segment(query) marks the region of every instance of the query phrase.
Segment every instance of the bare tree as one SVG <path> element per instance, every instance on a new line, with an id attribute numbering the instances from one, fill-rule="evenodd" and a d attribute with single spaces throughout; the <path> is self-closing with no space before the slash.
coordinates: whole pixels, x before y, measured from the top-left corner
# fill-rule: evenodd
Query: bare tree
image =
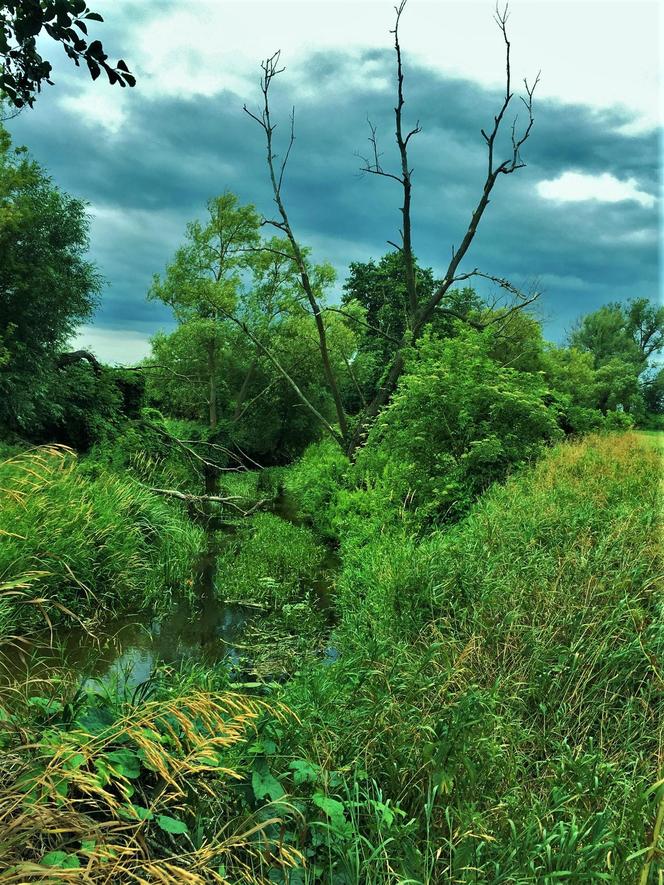
<path id="1" fill-rule="evenodd" d="M 262 63 L 261 90 L 263 94 L 263 107 L 259 115 L 253 113 L 244 105 L 244 111 L 261 126 L 265 134 L 267 153 L 267 162 L 274 199 L 280 220 L 270 220 L 266 222 L 281 231 L 288 238 L 300 275 L 302 287 L 305 293 L 315 320 L 324 372 L 327 384 L 333 399 L 342 438 L 346 439 L 348 435 L 348 425 L 337 381 L 331 363 L 323 314 L 310 279 L 306 261 L 301 249 L 294 236 L 281 194 L 285 170 L 295 138 L 294 131 L 294 108 L 291 117 L 290 140 L 282 161 L 277 172 L 273 143 L 273 135 L 275 128 L 270 116 L 269 99 L 269 89 L 274 78 L 285 69 L 279 67 L 280 51 Z"/>
<path id="2" fill-rule="evenodd" d="M 507 32 L 508 6 L 501 12 L 497 7 L 495 19 L 505 43 L 506 81 L 504 98 L 489 132 L 482 128 L 481 133 L 487 147 L 487 170 L 481 193 L 458 248 L 452 250 L 452 256 L 444 276 L 429 299 L 421 304 L 418 297 L 415 260 L 412 241 L 412 174 L 408 152 L 411 139 L 421 131 L 419 120 L 410 130 L 404 123 L 405 96 L 403 59 L 399 36 L 399 25 L 408 0 L 401 0 L 395 11 L 394 43 L 396 58 L 397 99 L 395 109 L 395 135 L 400 161 L 400 172 L 393 173 L 382 166 L 375 127 L 369 121 L 371 156 L 364 158 L 363 172 L 396 181 L 402 189 L 400 244 L 390 243 L 403 254 L 406 292 L 406 329 L 397 346 L 381 385 L 371 402 L 367 403 L 358 416 L 354 430 L 350 432 L 339 394 L 338 384 L 331 369 L 325 334 L 324 319 L 307 275 L 306 264 L 294 236 L 283 201 L 282 186 L 286 167 L 294 141 L 294 111 L 291 115 L 290 141 L 277 171 L 273 146 L 274 125 L 270 115 L 269 92 L 273 79 L 285 69 L 279 67 L 279 51 L 262 63 L 262 80 L 263 108 L 259 116 L 243 108 L 264 129 L 267 146 L 267 161 L 274 198 L 281 220 L 266 221 L 287 235 L 297 262 L 303 286 L 316 320 L 325 375 L 336 409 L 341 433 L 331 432 L 350 457 L 360 446 L 371 424 L 381 409 L 387 404 L 404 369 L 405 348 L 416 340 L 437 311 L 455 314 L 443 306 L 445 296 L 456 283 L 476 277 L 491 280 L 513 299 L 506 314 L 523 308 L 538 298 L 538 293 L 524 295 L 507 280 L 474 269 L 460 274 L 459 267 L 469 250 L 498 179 L 526 166 L 521 157 L 521 149 L 529 137 L 533 126 L 533 98 L 539 74 L 531 87 L 524 79 L 525 95 L 521 99 L 526 109 L 527 119 L 522 131 L 517 133 L 516 118 L 511 125 L 511 148 L 506 159 L 496 161 L 496 142 L 513 99 L 510 51 L 511 47 Z M 495 317 L 484 323 L 471 323 L 480 328 L 497 321 Z"/>

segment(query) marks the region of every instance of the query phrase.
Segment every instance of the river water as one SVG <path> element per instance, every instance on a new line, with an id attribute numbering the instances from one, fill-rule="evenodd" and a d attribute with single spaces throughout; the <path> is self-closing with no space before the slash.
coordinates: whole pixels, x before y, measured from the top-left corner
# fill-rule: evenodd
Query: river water
<path id="1" fill-rule="evenodd" d="M 223 544 L 223 532 L 215 530 L 208 533 L 206 547 L 195 570 L 194 592 L 195 606 L 188 600 L 176 600 L 167 613 L 158 618 L 140 612 L 116 617 L 90 631 L 79 625 L 63 624 L 41 633 L 20 653 L 14 649 L 0 660 L 0 684 L 48 677 L 53 672 L 67 671 L 80 680 L 81 687 L 92 690 L 109 690 L 127 692 L 149 679 L 157 667 L 191 661 L 210 667 L 225 661 L 237 678 L 241 678 L 251 664 L 242 645 L 243 631 L 252 619 L 260 617 L 260 609 L 253 606 L 225 602 L 219 598 L 215 585 L 217 544 Z M 318 609 L 331 612 L 330 596 L 334 573 L 338 568 L 338 556 L 330 549 L 321 564 L 319 577 L 312 585 Z M 290 501 L 282 493 L 276 501 L 272 511 L 288 521 L 300 521 Z M 326 659 L 335 660 L 335 651 L 329 648 L 325 653 Z"/>

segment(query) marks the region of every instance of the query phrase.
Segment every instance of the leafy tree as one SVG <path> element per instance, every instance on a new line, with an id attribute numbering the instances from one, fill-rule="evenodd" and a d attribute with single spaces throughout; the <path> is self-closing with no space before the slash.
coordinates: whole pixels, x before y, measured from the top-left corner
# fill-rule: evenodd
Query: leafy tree
<path id="1" fill-rule="evenodd" d="M 249 224 L 250 237 L 235 244 L 235 257 L 229 257 L 223 273 L 215 263 L 212 285 L 198 250 L 184 247 L 169 266 L 164 280 L 156 280 L 151 293 L 174 306 L 180 325 L 173 333 L 154 337 L 148 388 L 154 401 L 166 411 L 181 417 L 203 419 L 214 393 L 214 422 L 207 422 L 228 444 L 236 444 L 253 456 L 272 461 L 294 456 L 320 434 L 320 424 L 310 409 L 302 409 L 301 395 L 324 420 L 333 420 L 330 396 L 325 384 L 314 321 L 306 306 L 288 241 L 274 237 L 260 243 L 253 234 L 256 226 Z M 350 365 L 358 343 L 345 318 L 330 312 L 325 319 L 330 340 L 329 359 L 342 384 L 351 386 L 354 375 Z M 324 291 L 334 281 L 334 271 L 329 264 L 310 265 L 307 273 L 320 301 L 324 304 Z M 235 196 L 228 204 L 229 219 L 237 209 Z M 189 230 L 200 242 L 202 229 L 190 226 Z M 239 231 L 242 225 L 234 224 L 230 227 Z"/>
<path id="2" fill-rule="evenodd" d="M 101 365 L 96 373 L 83 361 L 77 361 L 55 371 L 48 376 L 45 398 L 48 404 L 39 423 L 30 436 L 38 442 L 57 442 L 67 445 L 80 452 L 87 452 L 93 445 L 114 440 L 129 418 L 136 418 L 142 404 L 142 394 L 143 380 L 139 373 L 131 373 L 134 377 L 126 377 L 121 370 Z"/>
<path id="3" fill-rule="evenodd" d="M 217 428 L 218 373 L 219 365 L 217 327 L 236 306 L 243 284 L 242 274 L 250 265 L 250 257 L 259 240 L 259 219 L 254 206 L 240 206 L 237 197 L 229 191 L 220 196 L 212 199 L 207 203 L 207 218 L 205 222 L 195 221 L 187 225 L 185 245 L 178 249 L 163 278 L 155 275 L 148 299 L 157 299 L 171 306 L 179 322 L 184 323 L 190 320 L 209 320 L 207 325 L 199 323 L 196 329 L 196 339 L 203 350 L 207 361 L 208 403 L 208 420 L 211 431 Z"/>
<path id="4" fill-rule="evenodd" d="M 492 357 L 496 334 L 494 330 L 476 331 L 460 325 L 454 338 L 441 339 L 429 333 L 412 352 L 395 397 L 376 422 L 353 470 L 358 488 L 370 490 L 376 502 L 374 519 L 399 503 L 404 512 L 415 513 L 416 521 L 457 518 L 492 482 L 504 479 L 510 471 L 537 456 L 544 445 L 561 437 L 556 408 L 548 408 L 550 390 L 540 376 L 499 365 Z M 351 511 L 360 504 L 354 495 L 345 505 Z"/>
<path id="5" fill-rule="evenodd" d="M 561 393 L 568 396 L 575 404 L 583 408 L 597 408 L 596 381 L 596 373 L 592 356 L 589 352 L 580 350 L 576 347 L 562 347 L 551 345 L 545 351 L 545 373 L 548 381 L 552 388 Z"/>
<path id="6" fill-rule="evenodd" d="M 216 398 L 215 408 L 216 414 L 228 410 L 232 342 L 228 341 L 228 330 L 210 318 L 194 318 L 180 324 L 170 333 L 159 332 L 151 338 L 151 356 L 144 362 L 147 388 L 149 397 L 158 408 L 168 414 L 181 418 L 192 419 L 210 424 L 210 390 L 214 389 Z M 216 372 L 216 377 L 212 383 L 210 377 L 211 363 Z M 209 358 L 211 349 L 213 353 L 212 363 Z M 238 366 L 235 375 L 242 370 Z"/>
<path id="7" fill-rule="evenodd" d="M 109 63 L 100 40 L 87 41 L 87 21 L 103 22 L 102 16 L 88 8 L 85 0 L 4 0 L 0 5 L 0 96 L 4 93 L 15 107 L 32 106 L 44 82 L 52 85 L 51 75 L 52 65 L 38 50 L 36 40 L 44 35 L 61 44 L 67 55 L 78 67 L 83 60 L 94 81 L 104 70 L 111 85 L 117 83 L 122 87 L 135 85 L 135 79 L 121 58 L 114 66 Z"/>
<path id="8" fill-rule="evenodd" d="M 89 220 L 84 203 L 61 191 L 39 165 L 26 156 L 24 149 L 12 150 L 9 135 L 0 125 L 0 340 L 2 355 L 0 370 L 0 425 L 26 433 L 36 430 L 48 417 L 53 387 L 51 381 L 57 369 L 58 354 L 78 324 L 93 312 L 101 287 L 101 279 L 93 264 L 86 259 Z"/>
<path id="9" fill-rule="evenodd" d="M 605 413 L 611 410 L 622 409 L 630 413 L 638 420 L 642 419 L 647 408 L 646 401 L 647 396 L 651 405 L 656 405 L 658 399 L 648 393 L 655 368 L 653 359 L 664 347 L 664 306 L 656 306 L 647 299 L 639 298 L 623 303 L 614 302 L 603 306 L 598 310 L 583 317 L 569 336 L 570 345 L 590 356 L 595 373 L 592 386 L 595 407 Z"/>
<path id="10" fill-rule="evenodd" d="M 391 355 L 395 347 L 394 339 L 399 340 L 403 335 L 407 325 L 405 269 L 405 260 L 401 252 L 389 252 L 376 263 L 373 259 L 366 262 L 352 262 L 349 267 L 349 275 L 343 287 L 342 303 L 347 304 L 353 300 L 365 307 L 367 328 L 366 339 L 374 345 L 374 349 L 381 349 L 387 355 Z M 434 288 L 434 280 L 431 268 L 423 269 L 416 265 L 417 286 L 420 297 L 429 298 Z"/>
<path id="11" fill-rule="evenodd" d="M 545 345 L 540 322 L 533 316 L 525 311 L 508 312 L 504 310 L 484 311 L 479 312 L 479 316 L 485 324 L 491 319 L 493 333 L 491 337 L 492 342 L 490 355 L 499 365 L 523 372 L 536 373 L 544 370 L 544 353 Z"/>
<path id="12" fill-rule="evenodd" d="M 652 414 L 659 415 L 664 414 L 664 368 L 660 368 L 643 382 L 643 393 L 645 405 L 648 412 Z"/>
<path id="13" fill-rule="evenodd" d="M 581 350 L 592 353 L 596 368 L 616 358 L 634 365 L 642 372 L 652 358 L 664 348 L 664 305 L 656 306 L 647 299 L 639 298 L 623 303 L 614 302 L 603 306 L 598 310 L 583 317 L 569 336 L 569 343 Z"/>
<path id="14" fill-rule="evenodd" d="M 352 262 L 349 267 L 349 274 L 343 288 L 342 305 L 346 313 L 352 305 L 359 304 L 365 311 L 356 321 L 362 333 L 357 356 L 359 370 L 366 378 L 364 393 L 365 402 L 375 396 L 385 370 L 394 356 L 408 328 L 406 269 L 403 252 L 389 252 L 377 262 Z M 467 319 L 481 308 L 481 301 L 472 288 L 450 291 L 444 305 L 439 305 L 432 315 L 431 326 L 442 338 L 454 334 L 456 319 Z M 422 301 L 429 300 L 438 284 L 430 268 L 421 268 L 414 260 L 414 268 L 418 297 Z"/>

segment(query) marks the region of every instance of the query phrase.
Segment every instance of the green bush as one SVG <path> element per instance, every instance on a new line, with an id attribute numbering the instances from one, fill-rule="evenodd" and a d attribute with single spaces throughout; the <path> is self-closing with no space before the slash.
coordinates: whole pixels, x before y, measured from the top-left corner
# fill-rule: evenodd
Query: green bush
<path id="1" fill-rule="evenodd" d="M 351 466 L 347 458 L 336 443 L 329 438 L 308 447 L 300 459 L 284 471 L 284 489 L 296 499 L 300 512 L 311 520 L 318 531 L 324 536 L 335 537 L 338 532 L 332 521 L 331 507 L 340 489 L 346 483 Z"/>
<path id="2" fill-rule="evenodd" d="M 503 367 L 491 359 L 492 333 L 464 330 L 451 340 L 425 339 L 412 359 L 390 406 L 383 411 L 370 433 L 367 445 L 358 456 L 355 473 L 357 485 L 383 486 L 383 496 L 393 500 L 394 505 L 415 513 L 418 522 L 434 519 L 454 519 L 467 510 L 469 504 L 493 482 L 502 480 L 513 470 L 538 456 L 546 444 L 561 437 L 554 412 L 545 406 L 547 390 L 538 376 Z"/>

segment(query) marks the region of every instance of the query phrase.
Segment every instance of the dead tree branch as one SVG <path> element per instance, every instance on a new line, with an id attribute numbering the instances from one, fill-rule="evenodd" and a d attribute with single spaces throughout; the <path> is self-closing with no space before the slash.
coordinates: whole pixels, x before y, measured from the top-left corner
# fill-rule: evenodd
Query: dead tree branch
<path id="1" fill-rule="evenodd" d="M 299 273 L 302 287 L 310 306 L 316 325 L 322 362 L 327 385 L 333 399 L 342 440 L 348 436 L 348 424 L 336 378 L 331 364 L 325 326 L 321 309 L 310 278 L 305 258 L 295 238 L 282 197 L 282 186 L 287 163 L 295 140 L 294 127 L 294 109 L 290 118 L 291 123 L 289 143 L 280 166 L 277 170 L 273 139 L 276 124 L 272 122 L 270 111 L 269 92 L 273 79 L 285 69 L 279 66 L 280 53 L 279 51 L 262 63 L 261 91 L 263 95 L 263 106 L 259 114 L 254 113 L 244 106 L 245 111 L 264 131 L 266 143 L 266 156 L 273 196 L 281 221 L 271 223 L 285 234 L 289 241 Z M 302 399 L 303 395 L 293 380 L 289 378 L 290 383 L 295 388 L 303 402 L 313 409 L 313 405 Z M 322 419 L 325 426 L 329 433 L 332 429 L 326 420 Z M 320 420 L 322 416 L 314 409 Z M 338 438 L 339 434 L 334 431 L 333 435 Z"/>
<path id="2" fill-rule="evenodd" d="M 394 31 L 397 60 L 397 103 L 395 110 L 397 125 L 397 141 L 402 163 L 401 182 L 404 190 L 402 239 L 409 304 L 409 327 L 396 352 L 382 384 L 374 398 L 361 415 L 348 450 L 351 455 L 361 443 L 371 422 L 390 398 L 404 367 L 403 350 L 407 343 L 417 338 L 431 319 L 452 286 L 460 280 L 482 275 L 496 282 L 513 295 L 518 291 L 507 281 L 481 274 L 477 271 L 466 274 L 458 274 L 458 268 L 468 252 L 499 176 L 511 174 L 525 165 L 520 156 L 520 150 L 531 134 L 533 123 L 533 96 L 539 80 L 539 73 L 531 87 L 524 81 L 526 97 L 521 98 L 529 116 L 521 134 L 517 135 L 515 119 L 512 129 L 512 148 L 510 156 L 496 165 L 495 156 L 497 139 L 513 97 L 511 78 L 511 47 L 507 32 L 508 6 L 502 12 L 496 7 L 496 20 L 505 44 L 505 94 L 490 131 L 482 129 L 481 133 L 487 145 L 487 172 L 480 197 L 473 211 L 467 228 L 458 249 L 452 248 L 452 256 L 444 276 L 429 301 L 419 305 L 415 285 L 410 220 L 412 171 L 409 167 L 407 149 L 410 138 L 420 130 L 419 124 L 404 137 L 402 126 L 402 112 L 404 101 L 402 56 L 398 33 L 399 22 L 407 1 L 403 0 L 396 9 L 397 17 Z M 383 174 L 376 145 L 373 164 L 366 164 L 366 171 Z M 530 299 L 520 298 L 508 313 L 522 309 L 534 300 L 535 296 Z M 375 129 L 369 141 L 375 142 Z"/>
<path id="3" fill-rule="evenodd" d="M 186 493 L 172 489 L 165 489 L 149 487 L 150 492 L 164 496 L 175 498 L 189 504 L 197 504 L 218 503 L 222 505 L 233 509 L 245 517 L 250 515 L 267 502 L 263 499 L 255 503 L 250 509 L 246 510 L 234 502 L 243 498 L 236 496 L 198 495 Z"/>
<path id="4" fill-rule="evenodd" d="M 367 117 L 370 130 L 369 140 L 372 150 L 373 159 L 362 157 L 364 164 L 360 171 L 394 180 L 400 184 L 403 194 L 403 202 L 401 207 L 402 223 L 400 230 L 402 245 L 398 246 L 390 242 L 403 254 L 405 282 L 408 298 L 408 325 L 416 313 L 418 303 L 415 261 L 412 246 L 411 206 L 412 202 L 412 169 L 409 164 L 408 147 L 411 138 L 421 132 L 419 120 L 410 131 L 405 132 L 403 122 L 403 109 L 405 104 L 404 89 L 404 74 L 401 45 L 399 39 L 399 23 L 408 0 L 401 0 L 400 4 L 395 8 L 396 16 L 394 29 L 390 33 L 394 35 L 394 43 L 397 65 L 397 102 L 394 109 L 395 117 L 395 135 L 400 158 L 401 174 L 397 175 L 384 170 L 380 161 L 381 154 L 378 149 L 376 128 Z"/>

